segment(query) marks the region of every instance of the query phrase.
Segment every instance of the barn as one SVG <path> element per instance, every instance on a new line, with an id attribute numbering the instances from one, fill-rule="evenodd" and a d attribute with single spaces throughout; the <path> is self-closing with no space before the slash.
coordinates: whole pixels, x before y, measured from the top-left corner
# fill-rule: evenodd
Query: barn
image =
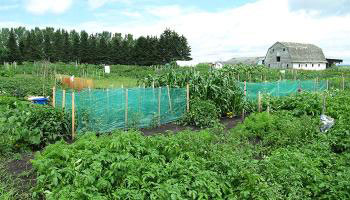
<path id="1" fill-rule="evenodd" d="M 265 65 L 272 68 L 287 68 L 294 69 L 315 70 L 323 70 L 327 68 L 327 61 L 323 52 L 322 49 L 312 44 L 307 44 L 287 42 L 277 42 L 269 48 L 264 61 Z"/>

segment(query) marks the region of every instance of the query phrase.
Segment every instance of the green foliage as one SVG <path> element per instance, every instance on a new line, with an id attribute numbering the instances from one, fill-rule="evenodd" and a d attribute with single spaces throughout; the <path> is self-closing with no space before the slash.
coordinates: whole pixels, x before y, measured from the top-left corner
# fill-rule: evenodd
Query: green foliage
<path id="1" fill-rule="evenodd" d="M 219 119 L 220 113 L 213 102 L 209 100 L 201 100 L 197 98 L 198 99 L 193 99 L 189 102 L 191 106 L 189 112 L 187 112 L 184 116 L 181 122 L 185 125 L 193 125 L 197 127 L 204 128 L 210 128 L 215 126 L 219 123 Z"/>
<path id="2" fill-rule="evenodd" d="M 0 75 L 0 95 L 14 96 L 17 97 L 22 98 L 26 97 L 30 95 L 40 95 L 51 96 L 52 92 L 53 83 L 51 81 L 41 80 L 36 78 L 28 77 L 1 77 Z"/>
<path id="3" fill-rule="evenodd" d="M 320 93 L 312 93 L 304 92 L 301 94 L 299 94 L 287 96 L 282 98 L 274 97 L 275 98 L 268 97 L 264 99 L 263 110 L 267 109 L 268 104 L 270 105 L 270 109 L 273 111 L 284 110 L 288 111 L 292 111 L 293 115 L 296 116 L 308 115 L 313 116 L 319 116 L 322 112 L 322 94 Z"/>
<path id="4" fill-rule="evenodd" d="M 20 27 L 10 30 L 7 28 L 0 30 L 0 61 L 12 62 L 16 61 L 21 62 L 22 60 L 31 62 L 36 61 L 48 60 L 52 62 L 76 62 L 94 64 L 125 64 L 129 65 L 133 64 L 144 65 L 166 64 L 174 60 L 190 60 L 191 49 L 185 37 L 171 30 L 167 29 L 158 37 L 144 36 L 134 39 L 132 34 L 128 34 L 122 37 L 121 33 L 117 33 L 113 34 L 105 31 L 101 33 L 89 35 L 85 30 L 79 33 L 74 30 L 69 32 L 63 29 L 56 29 L 48 27 L 44 29 L 37 28 L 30 30 Z"/>
<path id="5" fill-rule="evenodd" d="M 301 146 L 310 142 L 311 142 L 318 137 L 318 132 L 317 128 L 319 121 L 308 116 L 294 117 L 293 113 L 287 112 L 279 112 L 272 114 L 265 113 L 255 113 L 245 119 L 244 123 L 240 125 L 233 131 L 234 137 L 239 137 L 239 139 L 247 143 L 250 143 L 255 145 L 259 145 L 261 153 L 265 155 L 274 150 L 278 148 L 285 147 L 290 145 L 295 146 L 299 145 Z"/>
<path id="6" fill-rule="evenodd" d="M 54 109 L 50 107 L 46 106 L 30 104 L 29 102 L 24 102 L 8 97 L 0 97 L 0 147 L 0 151 L 3 153 L 13 151 L 17 151 L 29 149 L 40 149 L 48 144 L 68 137 L 69 129 L 69 121 L 66 117 L 63 111 Z"/>

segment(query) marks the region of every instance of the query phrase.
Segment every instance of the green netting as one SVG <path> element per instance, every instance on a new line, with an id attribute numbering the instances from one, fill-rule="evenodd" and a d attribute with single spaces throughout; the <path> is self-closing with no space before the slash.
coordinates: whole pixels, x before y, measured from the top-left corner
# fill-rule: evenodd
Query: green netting
<path id="1" fill-rule="evenodd" d="M 98 89 L 75 92 L 75 105 L 77 125 L 77 131 L 80 132 L 90 131 L 101 132 L 110 132 L 119 128 L 143 128 L 155 126 L 159 124 L 165 124 L 177 120 L 182 117 L 186 110 L 186 89 L 178 88 L 170 88 L 165 87 L 161 88 L 134 88 L 126 90 L 127 89 L 112 89 L 106 90 Z M 64 107 L 67 112 L 71 112 L 72 106 L 72 91 L 67 91 L 65 95 L 65 103 Z M 56 98 L 56 107 L 62 107 L 63 91 L 58 89 L 55 96 Z M 128 111 L 126 116 L 126 107 Z"/>
<path id="2" fill-rule="evenodd" d="M 298 93 L 298 91 L 299 87 L 302 91 L 310 91 L 308 92 L 317 91 L 322 91 L 327 89 L 327 85 L 326 81 L 321 81 L 317 82 L 313 80 L 299 81 L 301 80 L 292 81 L 294 80 L 285 80 L 281 81 L 273 82 L 251 83 L 246 82 L 246 96 L 248 100 L 252 100 L 257 99 L 259 91 L 262 94 L 268 94 L 272 96 L 278 96 L 276 97 L 291 95 L 289 94 L 294 94 Z M 244 82 L 240 82 L 239 84 L 241 89 L 244 90 Z"/>

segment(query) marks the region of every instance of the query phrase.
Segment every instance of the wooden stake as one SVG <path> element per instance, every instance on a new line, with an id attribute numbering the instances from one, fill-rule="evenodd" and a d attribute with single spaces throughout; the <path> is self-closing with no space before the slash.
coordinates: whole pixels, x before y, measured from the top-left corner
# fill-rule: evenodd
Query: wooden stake
<path id="1" fill-rule="evenodd" d="M 128 89 L 125 89 L 125 128 L 127 131 L 128 125 Z"/>
<path id="2" fill-rule="evenodd" d="M 246 85 L 246 81 L 244 81 L 244 97 L 246 97 L 247 91 Z"/>
<path id="3" fill-rule="evenodd" d="M 187 83 L 186 87 L 187 93 L 186 91 L 187 103 L 187 111 L 188 113 L 190 109 L 189 100 L 190 102 L 190 97 L 189 84 Z"/>
<path id="4" fill-rule="evenodd" d="M 64 89 L 62 92 L 62 106 L 63 110 L 65 107 L 66 93 L 66 92 Z"/>
<path id="5" fill-rule="evenodd" d="M 170 89 L 168 85 L 167 86 L 168 99 L 169 105 L 169 109 L 171 113 L 172 111 L 172 105 L 170 93 Z"/>
<path id="6" fill-rule="evenodd" d="M 52 92 L 53 92 L 52 97 L 52 105 L 55 109 L 55 99 L 56 93 L 56 89 L 57 88 L 53 87 Z"/>
<path id="7" fill-rule="evenodd" d="M 259 90 L 258 95 L 258 112 L 261 112 L 262 108 L 261 110 L 261 93 Z"/>
<path id="8" fill-rule="evenodd" d="M 238 73 L 238 83 L 240 80 L 240 75 Z"/>
<path id="9" fill-rule="evenodd" d="M 246 81 L 244 81 L 244 101 L 246 98 Z M 244 121 L 245 117 L 245 110 L 243 107 L 242 112 L 242 123 Z"/>
<path id="10" fill-rule="evenodd" d="M 322 113 L 325 114 L 326 110 L 326 96 L 324 93 L 323 100 L 323 108 Z"/>
<path id="11" fill-rule="evenodd" d="M 72 140 L 74 140 L 75 136 L 75 95 L 73 90 L 72 95 Z"/>
<path id="12" fill-rule="evenodd" d="M 345 81 L 344 74 L 342 74 L 342 86 L 343 92 L 345 89 Z"/>
<path id="13" fill-rule="evenodd" d="M 328 92 L 329 89 L 329 80 L 327 78 L 326 83 L 326 88 Z"/>
<path id="14" fill-rule="evenodd" d="M 159 123 L 159 127 L 161 123 L 161 87 L 159 87 L 158 98 L 158 111 Z"/>

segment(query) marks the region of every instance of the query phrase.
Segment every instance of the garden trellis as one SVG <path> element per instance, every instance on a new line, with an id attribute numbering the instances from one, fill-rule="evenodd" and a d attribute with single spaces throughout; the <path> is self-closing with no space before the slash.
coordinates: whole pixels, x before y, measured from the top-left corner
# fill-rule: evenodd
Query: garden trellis
<path id="1" fill-rule="evenodd" d="M 156 126 L 175 121 L 182 117 L 187 108 L 188 94 L 185 88 L 178 88 L 161 87 L 157 88 L 150 88 L 108 89 L 88 89 L 78 92 L 69 91 L 59 90 L 55 90 L 55 108 L 64 108 L 68 113 L 72 113 L 72 97 L 74 97 L 75 111 L 76 131 L 81 132 L 92 131 L 101 133 L 106 132 L 110 132 L 117 129 L 143 128 Z"/>

